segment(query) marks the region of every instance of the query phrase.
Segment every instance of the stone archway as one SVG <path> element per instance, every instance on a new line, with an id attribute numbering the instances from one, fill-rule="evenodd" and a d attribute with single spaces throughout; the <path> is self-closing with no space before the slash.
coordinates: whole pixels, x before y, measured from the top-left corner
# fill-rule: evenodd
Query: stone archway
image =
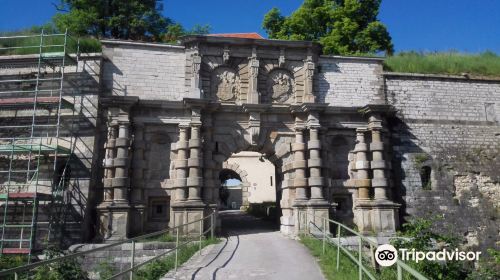
<path id="1" fill-rule="evenodd" d="M 222 166 L 223 169 L 226 169 L 234 171 L 238 175 L 242 185 L 241 187 L 242 189 L 242 204 L 241 208 L 245 209 L 249 206 L 248 195 L 249 197 L 248 190 L 249 186 L 250 188 L 250 184 L 248 180 L 248 175 L 247 171 L 240 169 L 240 168 L 239 164 L 235 163 L 229 163 L 225 161 Z"/>

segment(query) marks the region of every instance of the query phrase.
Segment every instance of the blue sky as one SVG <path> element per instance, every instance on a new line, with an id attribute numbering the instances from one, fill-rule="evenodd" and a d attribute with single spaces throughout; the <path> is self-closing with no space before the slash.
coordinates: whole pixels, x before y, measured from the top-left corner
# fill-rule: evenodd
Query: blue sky
<path id="1" fill-rule="evenodd" d="M 479 52 L 487 49 L 500 53 L 500 0 L 383 0 L 379 17 L 387 26 L 392 37 L 396 51 L 411 50 L 433 51 L 454 50 L 472 52 Z M 240 32 L 258 32 L 265 36 L 265 32 L 261 28 L 262 17 L 272 7 L 279 7 L 284 15 L 288 15 L 299 6 L 304 0 L 164 0 L 165 15 L 189 28 L 196 23 L 211 25 L 214 33 Z M 55 10 L 51 3 L 58 3 L 60 0 L 0 0 L 0 31 L 16 29 L 46 22 L 51 18 Z"/>

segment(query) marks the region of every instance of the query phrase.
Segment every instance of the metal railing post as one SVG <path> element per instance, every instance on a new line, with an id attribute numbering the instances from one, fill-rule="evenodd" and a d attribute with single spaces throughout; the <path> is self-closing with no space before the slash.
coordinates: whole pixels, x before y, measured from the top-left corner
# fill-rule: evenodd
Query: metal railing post
<path id="1" fill-rule="evenodd" d="M 135 240 L 132 241 L 131 256 L 131 263 L 130 267 L 132 270 L 130 272 L 129 276 L 130 280 L 133 280 L 133 271 L 134 273 L 133 269 L 135 264 Z"/>
<path id="2" fill-rule="evenodd" d="M 358 270 L 359 275 L 359 279 L 361 280 L 363 279 L 362 270 L 362 241 L 361 237 L 359 237 L 358 252 L 358 258 L 359 272 Z"/>
<path id="3" fill-rule="evenodd" d="M 176 231 L 176 241 L 175 258 L 175 262 L 174 266 L 176 272 L 177 271 L 178 257 L 178 253 L 179 237 L 179 229 L 177 226 Z"/>
<path id="4" fill-rule="evenodd" d="M 339 261 L 340 255 L 340 236 L 341 228 L 339 224 L 337 224 L 337 260 L 336 269 L 339 270 L 340 260 Z"/>
<path id="5" fill-rule="evenodd" d="M 323 232 L 322 249 L 322 254 L 325 254 L 326 238 L 326 218 L 324 218 L 323 221 Z"/>
<path id="6" fill-rule="evenodd" d="M 215 209 L 211 216 L 211 236 L 212 240 L 214 238 L 215 224 Z"/>
<path id="7" fill-rule="evenodd" d="M 201 255 L 202 242 L 203 228 L 203 220 L 200 220 L 199 231 L 200 229 L 199 238 L 199 255 Z"/>

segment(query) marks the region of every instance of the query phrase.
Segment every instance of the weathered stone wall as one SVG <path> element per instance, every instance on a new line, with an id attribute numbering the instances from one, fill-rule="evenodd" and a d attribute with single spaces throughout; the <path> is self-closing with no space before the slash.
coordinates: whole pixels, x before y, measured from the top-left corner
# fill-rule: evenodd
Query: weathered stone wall
<path id="1" fill-rule="evenodd" d="M 184 47 L 171 45 L 124 42 L 103 41 L 103 55 L 105 59 L 103 67 L 103 89 L 105 93 L 109 95 L 128 96 L 137 96 L 143 99 L 172 100 L 182 100 L 185 95 L 185 70 L 186 58 Z"/>
<path id="2" fill-rule="evenodd" d="M 408 74 L 385 74 L 385 80 L 387 99 L 399 111 L 390 125 L 392 131 L 394 152 L 393 167 L 396 182 L 401 183 L 400 192 L 405 209 L 404 214 L 426 217 L 434 215 L 442 215 L 444 219 L 441 229 L 448 230 L 447 226 L 452 226 L 454 232 L 464 236 L 470 245 L 478 245 L 484 249 L 500 241 L 498 229 L 500 225 L 499 217 L 500 201 L 494 193 L 499 191 L 500 173 L 500 81 L 484 80 L 471 80 L 466 78 Z M 421 170 L 426 167 L 430 169 L 429 183 L 425 184 L 426 176 Z"/>
<path id="3" fill-rule="evenodd" d="M 318 63 L 318 70 L 314 80 L 315 86 L 315 94 L 318 102 L 327 103 L 332 106 L 348 107 L 357 106 L 361 107 L 376 99 L 383 93 L 382 60 L 373 58 L 340 57 L 332 56 L 320 56 Z"/>

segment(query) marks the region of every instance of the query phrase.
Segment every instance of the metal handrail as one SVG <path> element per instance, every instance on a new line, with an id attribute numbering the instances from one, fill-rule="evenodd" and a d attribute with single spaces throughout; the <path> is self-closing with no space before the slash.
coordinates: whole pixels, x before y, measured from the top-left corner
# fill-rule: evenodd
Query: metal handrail
<path id="1" fill-rule="evenodd" d="M 362 242 L 364 241 L 370 245 L 370 255 L 374 267 L 376 267 L 374 260 L 374 251 L 379 244 L 371 239 L 350 228 L 339 222 L 323 217 L 315 215 L 311 213 L 304 212 L 305 220 L 309 215 L 314 219 L 307 221 L 306 226 L 307 234 L 318 239 L 310 230 L 310 225 L 313 225 L 317 229 L 321 230 L 322 234 L 321 239 L 323 243 L 323 255 L 325 252 L 326 243 L 335 245 L 337 249 L 336 267 L 339 271 L 339 265 L 340 251 L 344 252 L 354 263 L 358 265 L 358 269 L 359 280 L 363 279 L 364 273 L 370 280 L 375 280 L 377 279 L 362 262 L 363 247 Z M 340 241 L 341 235 L 341 227 L 359 238 L 358 247 L 358 254 L 357 259 L 351 250 L 343 247 Z M 419 280 L 429 280 L 429 279 L 402 261 L 398 259 L 396 263 L 397 275 L 397 280 L 403 280 L 403 272 L 407 273 Z M 337 234 L 336 238 L 331 238 L 327 232 L 327 224 L 331 223 L 337 225 Z M 322 228 L 317 225 L 314 221 L 318 219 L 322 221 Z M 299 222 L 299 231 L 300 229 L 300 220 Z"/>
<path id="2" fill-rule="evenodd" d="M 35 268 L 59 262 L 77 258 L 88 254 L 105 250 L 109 248 L 128 243 L 132 243 L 132 254 L 135 254 L 135 242 L 139 240 L 157 236 L 176 230 L 176 246 L 171 249 L 148 260 L 138 264 L 134 264 L 134 256 L 132 255 L 130 268 L 115 275 L 107 279 L 113 279 L 130 272 L 130 279 L 133 279 L 133 272 L 139 268 L 175 250 L 175 269 L 177 269 L 178 262 L 177 261 L 178 248 L 179 248 L 193 241 L 194 240 L 189 240 L 179 245 L 179 231 L 188 225 L 196 223 L 200 223 L 200 234 L 193 237 L 199 237 L 199 248 L 201 251 L 201 240 L 205 233 L 202 229 L 203 227 L 203 221 L 208 218 L 212 219 L 209 228 L 212 239 L 214 236 L 215 226 L 215 211 L 210 214 L 202 218 L 170 228 L 163 230 L 123 240 L 88 250 L 46 260 L 13 268 L 0 271 L 0 277 L 14 274 L 16 280 L 18 278 L 18 274 L 32 270 Z"/>

